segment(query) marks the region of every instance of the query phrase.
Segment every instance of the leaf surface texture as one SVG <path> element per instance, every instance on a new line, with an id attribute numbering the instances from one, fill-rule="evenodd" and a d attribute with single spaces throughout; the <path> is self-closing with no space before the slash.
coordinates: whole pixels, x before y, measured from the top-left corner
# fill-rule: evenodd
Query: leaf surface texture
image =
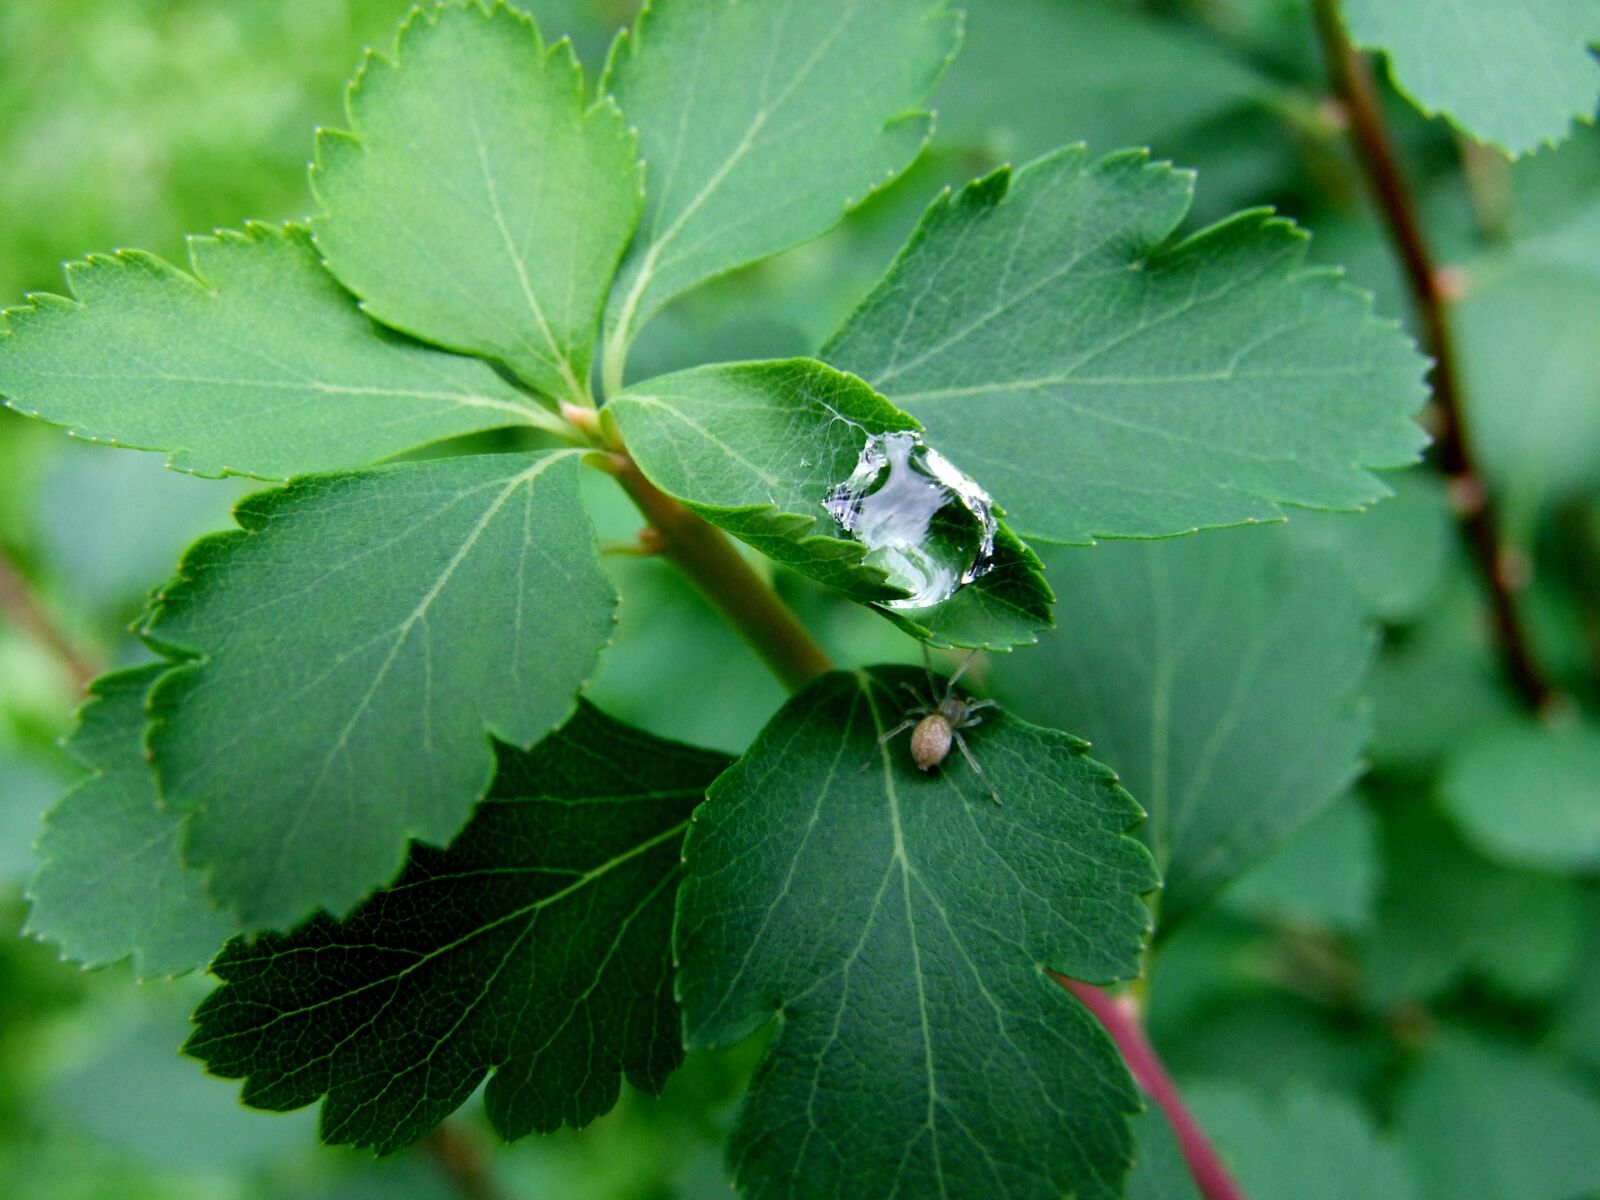
<path id="1" fill-rule="evenodd" d="M 929 439 L 987 487 L 1023 538 L 1082 544 L 1100 537 L 1151 537 L 1277 517 L 1285 504 L 1350 510 L 1388 493 L 1366 468 L 1397 467 L 1412 462 L 1424 439 L 1410 418 L 1422 402 L 1422 362 L 1397 326 L 1372 316 L 1369 299 L 1330 271 L 1305 265 L 1306 236 L 1290 223 L 1258 209 L 1178 241 L 1173 236 L 1190 205 L 1193 176 L 1129 151 L 1092 161 L 1080 146 L 1038 159 L 1013 175 L 1004 169 L 936 201 L 883 281 L 820 355 L 825 361 L 856 374 L 927 427 Z"/>
<path id="2" fill-rule="evenodd" d="M 567 42 L 546 48 L 531 18 L 498 2 L 487 9 L 471 3 L 417 11 L 402 29 L 393 58 L 370 55 L 348 98 L 353 133 L 323 132 L 312 183 L 327 215 L 314 222 L 317 244 L 332 271 L 379 320 L 431 342 L 503 363 L 529 386 L 557 399 L 585 403 L 600 311 L 615 268 L 641 211 L 642 193 L 634 142 L 613 102 L 585 103 L 582 72 Z"/>
<path id="3" fill-rule="evenodd" d="M 66 269 L 74 301 L 44 294 L 5 315 L 12 336 L 0 338 L 0 392 L 12 408 L 69 428 L 76 436 L 132 448 L 167 451 L 170 467 L 199 475 L 241 474 L 266 479 L 372 463 L 442 439 L 499 427 L 545 423 L 546 411 L 481 362 L 435 351 L 389 334 L 368 320 L 324 268 L 304 229 L 251 225 L 243 232 L 190 239 L 191 275 L 139 250 L 91 258 Z"/>
<path id="4" fill-rule="evenodd" d="M 599 564 L 593 530 L 579 504 L 576 451 L 460 457 L 303 479 L 245 500 L 235 512 L 242 529 L 203 540 L 192 548 L 146 624 L 145 635 L 170 654 L 192 659 L 165 675 L 153 695 L 151 745 L 165 803 L 192 816 L 185 852 L 210 870 L 213 893 L 236 909 L 249 927 L 288 928 L 321 907 L 340 914 L 400 870 L 409 838 L 442 845 L 459 830 L 494 775 L 489 736 L 529 746 L 565 720 L 612 627 L 615 595 Z"/>
<path id="5" fill-rule="evenodd" d="M 570 722 L 529 752 L 501 746 L 495 786 L 470 823 L 446 850 L 417 846 L 402 877 L 340 922 L 323 915 L 291 934 L 233 943 L 212 969 L 225 983 L 201 1005 L 187 1050 L 216 1074 L 245 1079 L 244 1102 L 273 1110 L 295 1109 L 323 1097 L 322 1136 L 329 1143 L 367 1145 L 385 1154 L 413 1142 L 460 1106 L 492 1069 L 485 1102 L 495 1129 L 506 1139 L 588 1122 L 616 1103 L 622 1078 L 657 1093 L 682 1056 L 671 989 L 670 932 L 682 834 L 691 812 L 728 759 L 642 734 L 582 703 Z"/>
<path id="6" fill-rule="evenodd" d="M 1149 856 L 1126 832 L 1140 810 L 1076 739 L 993 711 L 969 736 L 973 752 L 1005 801 L 997 806 L 955 750 L 934 775 L 920 774 L 903 739 L 874 747 L 909 706 L 901 684 L 924 686 L 922 673 L 898 667 L 823 676 L 794 698 L 714 787 L 688 834 L 675 940 L 687 1040 L 690 1047 L 731 1044 L 778 1016 L 776 1036 L 746 1098 L 729 1147 L 737 1186 L 753 1198 L 863 1196 L 1117 1197 L 1132 1149 L 1126 1116 L 1138 1107 L 1136 1093 L 1107 1034 L 1044 969 L 1102 983 L 1134 974 L 1148 917 L 1140 896 L 1156 884 Z"/>

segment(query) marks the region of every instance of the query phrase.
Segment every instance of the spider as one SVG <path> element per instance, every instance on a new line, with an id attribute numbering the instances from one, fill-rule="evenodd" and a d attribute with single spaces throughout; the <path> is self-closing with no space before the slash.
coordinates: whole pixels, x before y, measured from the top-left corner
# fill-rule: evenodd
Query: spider
<path id="1" fill-rule="evenodd" d="M 949 679 L 942 698 L 932 702 L 939 693 L 924 650 L 925 670 L 928 681 L 928 692 L 925 696 L 909 683 L 900 683 L 917 704 L 908 710 L 906 719 L 882 735 L 875 744 L 880 747 L 907 729 L 912 729 L 911 746 L 912 757 L 919 769 L 929 773 L 945 761 L 953 742 L 996 804 L 1003 803 L 997 791 L 970 750 L 961 731 L 980 724 L 984 718 L 973 715 L 984 708 L 998 707 L 993 699 L 968 701 L 955 694 L 956 683 L 972 661 L 976 651 L 967 658 Z M 862 767 L 863 772 L 870 764 L 870 758 Z"/>

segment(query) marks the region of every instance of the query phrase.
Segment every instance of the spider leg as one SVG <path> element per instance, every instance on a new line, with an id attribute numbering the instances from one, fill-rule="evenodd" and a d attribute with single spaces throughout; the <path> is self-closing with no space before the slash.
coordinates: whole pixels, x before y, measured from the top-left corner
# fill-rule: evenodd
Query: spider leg
<path id="1" fill-rule="evenodd" d="M 944 695 L 945 700 L 949 699 L 954 693 L 958 681 L 972 663 L 978 651 L 975 647 L 952 674 L 948 682 Z"/>
<path id="2" fill-rule="evenodd" d="M 908 718 L 900 723 L 879 737 L 876 743 L 876 747 L 880 747 L 902 732 L 915 726 L 920 718 Z"/>
<path id="3" fill-rule="evenodd" d="M 928 689 L 928 697 L 930 701 L 938 697 L 939 693 L 936 685 L 931 663 L 931 655 L 926 642 L 921 642 L 921 648 L 924 668 Z"/>
<path id="4" fill-rule="evenodd" d="M 1003 803 L 998 792 L 988 778 L 967 745 L 966 741 L 959 731 L 953 731 L 954 739 L 962 755 L 982 784 L 988 791 L 994 802 L 998 805 Z"/>
<path id="5" fill-rule="evenodd" d="M 993 699 L 984 699 L 966 704 L 965 708 L 967 713 L 971 713 L 980 710 L 988 708 L 998 707 L 998 702 Z"/>
<path id="6" fill-rule="evenodd" d="M 925 714 L 933 711 L 926 698 L 912 684 L 901 680 L 898 686 L 910 696 L 916 704 L 917 708 L 909 711 L 917 711 Z"/>
<path id="7" fill-rule="evenodd" d="M 920 718 L 908 718 L 879 737 L 875 744 L 875 750 L 880 748 L 893 738 L 906 730 L 915 726 Z M 860 766 L 859 773 L 863 773 L 873 764 L 873 757 L 869 756 Z"/>

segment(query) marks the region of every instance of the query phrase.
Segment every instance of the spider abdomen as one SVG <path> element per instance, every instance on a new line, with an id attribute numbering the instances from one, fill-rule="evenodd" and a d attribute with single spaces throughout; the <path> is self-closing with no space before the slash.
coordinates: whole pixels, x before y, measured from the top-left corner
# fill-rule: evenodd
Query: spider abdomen
<path id="1" fill-rule="evenodd" d="M 936 712 L 922 719 L 915 727 L 911 736 L 911 753 L 916 764 L 922 771 L 930 771 L 943 762 L 950 752 L 953 736 L 953 729 L 948 719 L 941 713 Z"/>

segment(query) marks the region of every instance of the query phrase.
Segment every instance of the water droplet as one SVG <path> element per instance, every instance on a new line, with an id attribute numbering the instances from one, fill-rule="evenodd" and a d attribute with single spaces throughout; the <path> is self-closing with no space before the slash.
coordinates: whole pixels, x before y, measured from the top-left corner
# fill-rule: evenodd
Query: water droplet
<path id="1" fill-rule="evenodd" d="M 886 602 L 891 608 L 920 608 L 940 603 L 993 567 L 996 524 L 992 501 L 985 491 L 913 432 L 903 431 L 869 436 L 850 477 L 834 487 L 822 504 L 842 530 L 869 548 L 865 561 L 886 571 L 892 584 L 910 592 L 908 597 Z"/>

